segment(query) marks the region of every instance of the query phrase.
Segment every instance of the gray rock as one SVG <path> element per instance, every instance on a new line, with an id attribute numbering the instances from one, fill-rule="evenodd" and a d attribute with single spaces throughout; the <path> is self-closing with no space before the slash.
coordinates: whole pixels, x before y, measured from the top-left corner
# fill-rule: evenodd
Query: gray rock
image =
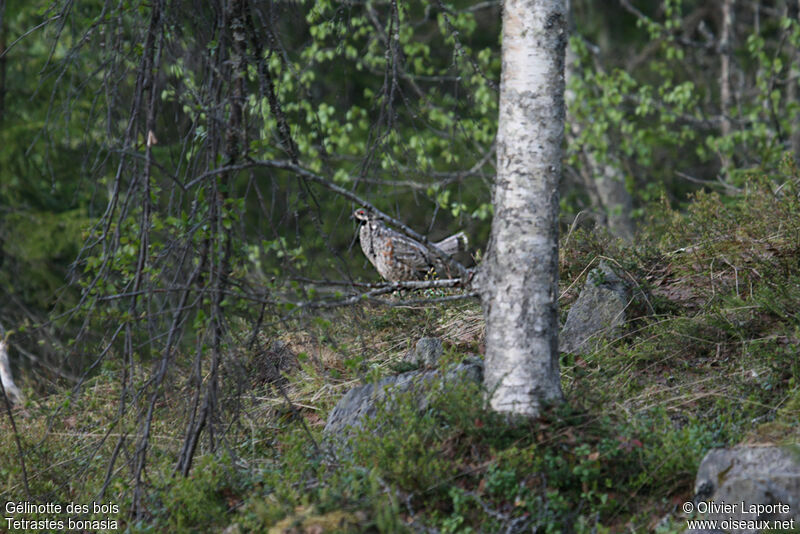
<path id="1" fill-rule="evenodd" d="M 431 337 L 422 337 L 417 342 L 415 348 L 407 353 L 404 359 L 408 362 L 417 365 L 428 368 L 433 368 L 438 366 L 439 360 L 443 352 L 443 346 L 442 342 L 439 338 Z"/>
<path id="2" fill-rule="evenodd" d="M 559 336 L 559 348 L 560 352 L 585 353 L 592 350 L 596 341 L 606 336 L 611 336 L 625 323 L 626 317 L 625 310 L 631 298 L 630 286 L 615 273 L 606 263 L 601 261 L 598 267 L 589 272 L 585 284 L 578 298 L 570 309 L 564 326 Z"/>
<path id="3" fill-rule="evenodd" d="M 748 521 L 794 521 L 794 528 L 800 527 L 800 444 L 784 447 L 771 446 L 763 447 L 741 447 L 730 449 L 713 449 L 707 453 L 698 470 L 695 487 L 695 502 L 696 518 L 721 521 L 727 520 Z M 726 532 L 749 533 L 762 532 L 760 528 L 722 529 Z M 712 510 L 708 503 L 719 505 L 724 502 L 730 508 Z M 772 509 L 759 509 L 750 507 L 772 506 Z M 694 534 L 700 531 L 688 531 Z"/>
<path id="4" fill-rule="evenodd" d="M 444 383 L 455 383 L 469 381 L 481 384 L 483 377 L 483 361 L 478 358 L 469 358 L 462 363 L 447 370 L 417 370 L 383 378 L 376 383 L 359 386 L 346 393 L 339 401 L 330 414 L 323 432 L 328 436 L 345 434 L 348 430 L 361 428 L 364 420 L 375 415 L 382 403 L 389 401 L 395 396 L 411 393 L 422 412 L 428 405 L 430 392 L 437 379 L 443 378 Z"/>

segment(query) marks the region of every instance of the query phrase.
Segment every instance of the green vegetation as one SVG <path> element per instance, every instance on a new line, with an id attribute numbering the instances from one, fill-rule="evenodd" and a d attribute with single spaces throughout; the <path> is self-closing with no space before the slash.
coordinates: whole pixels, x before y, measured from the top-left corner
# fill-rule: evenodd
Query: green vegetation
<path id="1" fill-rule="evenodd" d="M 361 380 L 374 380 L 389 373 L 412 342 L 421 335 L 441 335 L 449 344 L 445 358 L 451 365 L 479 347 L 480 314 L 474 304 L 394 309 L 365 305 L 337 313 L 336 322 L 318 321 L 316 327 L 299 333 L 300 323 L 289 323 L 274 331 L 300 353 L 300 370 L 289 374 L 286 391 L 294 406 L 253 374 L 240 401 L 243 418 L 226 433 L 223 455 L 199 451 L 189 478 L 171 476 L 182 437 L 186 405 L 184 393 L 167 394 L 157 410 L 148 470 L 147 520 L 126 524 L 134 532 L 189 532 L 238 525 L 239 532 L 260 531 L 414 531 L 425 525 L 444 532 L 499 531 L 511 524 L 535 526 L 540 532 L 650 530 L 677 532 L 684 528 L 677 504 L 689 499 L 698 463 L 710 448 L 748 442 L 796 443 L 800 436 L 800 363 L 796 298 L 800 269 L 797 263 L 800 228 L 800 177 L 795 169 L 783 169 L 793 177 L 776 189 L 766 177 L 750 176 L 747 193 L 733 200 L 699 193 L 685 215 L 664 208 L 643 241 L 630 248 L 587 231 L 572 236 L 565 250 L 562 277 L 565 289 L 581 284 L 578 274 L 602 256 L 619 265 L 641 286 L 643 303 L 622 334 L 588 355 L 562 357 L 562 378 L 567 401 L 538 420 L 510 422 L 488 410 L 477 384 L 435 388 L 423 412 L 412 399 L 400 396 L 351 437 L 346 450 L 330 450 L 320 431 L 328 413 L 341 394 Z M 28 402 L 17 418 L 27 455 L 31 493 L 91 502 L 104 480 L 115 437 L 101 444 L 101 436 L 133 432 L 136 418 L 115 419 L 120 392 L 110 363 L 74 397 L 67 392 Z M 21 475 L 13 442 L 5 439 L 0 451 L 4 498 L 20 495 Z M 132 495 L 125 471 L 111 474 L 107 498 L 128 509 Z M 174 377 L 189 376 L 190 358 L 182 358 Z"/>
<path id="2" fill-rule="evenodd" d="M 8 332 L 14 373 L 28 400 L 13 413 L 28 475 L 24 476 L 8 413 L 0 417 L 0 500 L 119 504 L 121 526 L 133 532 L 258 532 L 381 531 L 496 532 L 511 526 L 546 532 L 681 531 L 680 503 L 690 498 L 697 465 L 709 448 L 744 443 L 797 443 L 800 438 L 800 314 L 800 208 L 798 72 L 800 25 L 792 2 L 754 2 L 736 7 L 730 51 L 720 46 L 721 2 L 674 0 L 609 3 L 573 0 L 566 167 L 562 187 L 561 312 L 565 318 L 590 269 L 604 259 L 637 285 L 624 330 L 586 355 L 561 355 L 562 385 L 568 401 L 534 421 L 507 421 L 488 410 L 478 385 L 437 386 L 423 411 L 406 396 L 387 406 L 339 451 L 321 436 L 326 417 L 349 388 L 414 368 L 401 358 L 421 335 L 442 337 L 448 366 L 482 351 L 482 313 L 476 301 L 397 303 L 454 296 L 450 288 L 357 299 L 378 278 L 359 252 L 349 215 L 361 198 L 433 239 L 464 229 L 479 264 L 491 225 L 500 58 L 500 4 L 492 1 L 348 2 L 258 2 L 218 0 L 196 3 L 59 1 L 44 6 L 9 0 L 0 6 L 0 320 Z M 611 175 L 624 183 L 638 235 L 633 243 L 618 242 L 603 229 L 603 218 L 618 208 L 599 197 L 599 178 Z M 723 106 L 722 54 L 730 60 L 731 102 Z M 298 357 L 278 366 L 281 342 Z M 355 305 L 333 306 L 354 295 Z"/>

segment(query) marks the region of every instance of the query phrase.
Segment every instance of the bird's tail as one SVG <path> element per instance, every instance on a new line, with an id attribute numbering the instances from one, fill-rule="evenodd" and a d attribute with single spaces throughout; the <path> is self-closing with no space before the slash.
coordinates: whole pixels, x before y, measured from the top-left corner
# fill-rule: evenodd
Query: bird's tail
<path id="1" fill-rule="evenodd" d="M 468 239 L 464 232 L 460 232 L 433 244 L 447 254 L 452 255 L 458 252 L 466 251 L 468 244 Z"/>

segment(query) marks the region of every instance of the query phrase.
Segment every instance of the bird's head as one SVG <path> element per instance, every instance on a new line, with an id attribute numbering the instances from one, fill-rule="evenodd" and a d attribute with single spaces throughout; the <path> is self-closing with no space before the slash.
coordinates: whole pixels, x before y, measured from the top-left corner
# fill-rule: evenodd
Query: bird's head
<path id="1" fill-rule="evenodd" d="M 354 218 L 360 221 L 369 221 L 371 217 L 370 216 L 369 212 L 367 212 L 367 210 L 363 208 L 358 208 L 360 209 L 356 209 L 353 213 L 353 218 Z"/>

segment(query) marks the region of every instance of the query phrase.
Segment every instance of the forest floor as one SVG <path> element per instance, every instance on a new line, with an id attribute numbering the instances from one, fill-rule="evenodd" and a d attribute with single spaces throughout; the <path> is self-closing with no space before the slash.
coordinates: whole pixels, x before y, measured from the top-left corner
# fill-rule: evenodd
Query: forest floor
<path id="1" fill-rule="evenodd" d="M 561 354 L 561 375 L 566 401 L 535 420 L 510 422 L 488 410 L 481 390 L 475 383 L 439 389 L 423 413 L 411 401 L 383 411 L 352 438 L 346 454 L 329 454 L 321 432 L 328 414 L 346 390 L 410 368 L 402 358 L 420 336 L 438 336 L 445 342 L 445 366 L 482 351 L 482 316 L 478 303 L 401 307 L 362 305 L 277 324 L 262 346 L 280 338 L 298 357 L 298 365 L 279 389 L 264 370 L 265 353 L 232 348 L 222 390 L 223 419 L 216 422 L 215 454 L 203 437 L 189 478 L 172 475 L 185 432 L 188 404 L 193 388 L 190 357 L 176 361 L 156 410 L 144 478 L 147 489 L 144 518 L 132 523 L 125 514 L 132 500 L 130 473 L 124 451 L 109 470 L 122 436 L 125 451 L 137 433 L 136 409 L 120 417 L 119 367 L 109 362 L 77 394 L 69 390 L 38 399 L 33 394 L 15 416 L 26 461 L 28 491 L 40 501 L 92 503 L 106 485 L 103 501 L 120 505 L 119 526 L 135 532 L 518 532 L 683 532 L 686 523 L 679 504 L 691 499 L 697 466 L 709 449 L 747 443 L 800 443 L 800 205 L 797 176 L 776 189 L 770 181 L 754 178 L 740 198 L 724 201 L 714 194 L 698 194 L 687 210 L 655 209 L 636 244 L 628 246 L 589 231 L 577 230 L 561 240 L 562 315 L 576 298 L 589 269 L 604 258 L 636 283 L 640 297 L 630 307 L 624 330 L 583 356 Z M 7 416 L 0 423 L 6 438 L 0 442 L 0 498 L 16 501 L 26 500 L 17 448 Z M 242 348 L 248 328 L 241 326 Z M 125 403 L 146 403 L 126 397 Z"/>

